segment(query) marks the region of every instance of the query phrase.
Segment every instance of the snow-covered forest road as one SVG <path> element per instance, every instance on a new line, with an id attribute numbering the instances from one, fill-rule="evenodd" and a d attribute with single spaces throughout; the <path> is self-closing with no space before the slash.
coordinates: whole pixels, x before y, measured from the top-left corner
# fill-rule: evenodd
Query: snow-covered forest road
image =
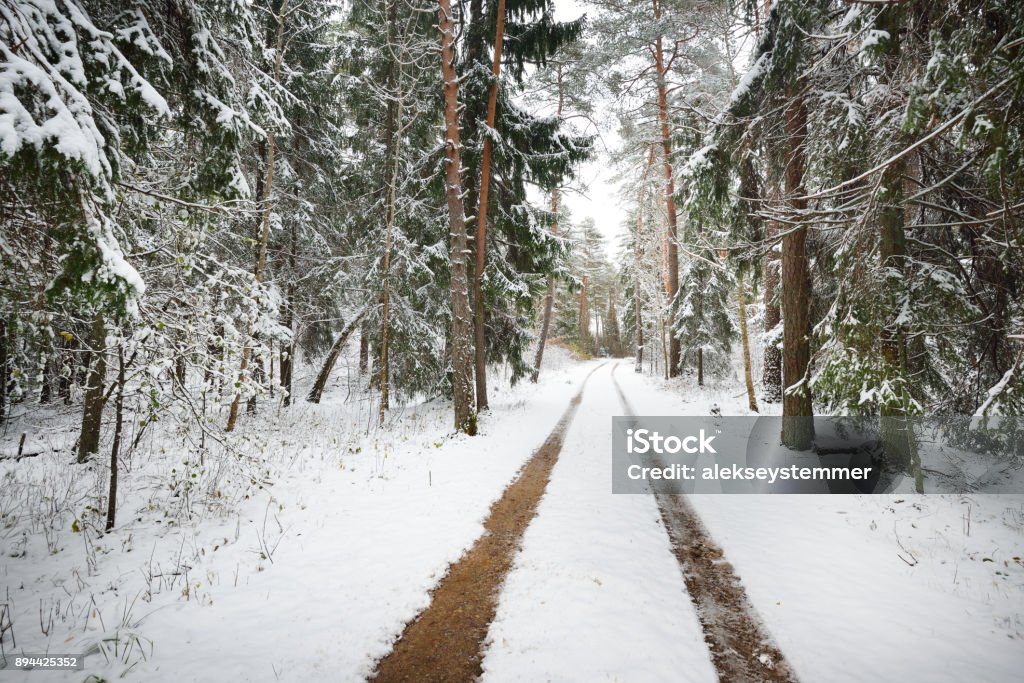
<path id="1" fill-rule="evenodd" d="M 733 573 L 746 591 L 751 622 L 774 642 L 762 642 L 742 630 L 749 652 L 711 650 L 706 642 L 728 642 L 729 629 L 750 627 L 691 591 L 698 562 L 681 565 L 654 495 L 612 495 L 609 442 L 612 415 L 637 414 L 701 414 L 716 402 L 727 412 L 743 413 L 737 387 L 697 390 L 634 374 L 628 361 L 572 361 L 563 357 L 538 383 L 498 391 L 479 437 L 450 436 L 444 406 L 411 408 L 396 429 L 343 445 L 338 436 L 361 419 L 341 403 L 305 408 L 299 420 L 250 442 L 274 467 L 273 484 L 239 504 L 238 512 L 178 526 L 162 525 L 140 511 L 138 520 L 91 541 L 100 550 L 83 556 L 79 531 L 56 533 L 52 554 L 34 536 L 20 558 L 6 552 L 0 563 L 0 585 L 13 605 L 19 647 L 55 652 L 121 648 L 108 664 L 100 654 L 91 655 L 86 669 L 112 679 L 127 670 L 128 680 L 259 681 L 361 680 L 370 676 L 416 616 L 431 608 L 431 592 L 479 546 L 492 507 L 553 432 L 561 434 L 546 486 L 534 487 L 536 516 L 521 522 L 504 565 L 479 557 L 474 571 L 499 588 L 470 646 L 471 667 L 487 681 L 706 681 L 743 679 L 727 662 L 743 659 L 784 680 L 789 670 L 797 680 L 1011 680 L 1024 662 L 1020 645 L 1024 576 L 1019 560 L 1024 518 L 1020 496 L 930 496 L 908 501 L 894 496 L 688 496 L 707 537 L 698 544 L 713 572 Z M 126 474 L 132 506 L 156 498 L 145 490 L 152 462 Z M 32 681 L 81 680 L 80 673 L 38 672 Z M 43 633 L 34 624 L 58 607 L 64 613 Z M 455 620 L 436 644 L 461 637 Z M 571 422 L 564 423 L 573 396 L 580 400 Z M 704 589 L 723 589 L 713 573 Z M 432 678 L 429 661 L 415 679 Z M 440 649 L 437 660 L 450 662 L 452 651 Z M 47 468 L 44 455 L 32 464 Z"/>

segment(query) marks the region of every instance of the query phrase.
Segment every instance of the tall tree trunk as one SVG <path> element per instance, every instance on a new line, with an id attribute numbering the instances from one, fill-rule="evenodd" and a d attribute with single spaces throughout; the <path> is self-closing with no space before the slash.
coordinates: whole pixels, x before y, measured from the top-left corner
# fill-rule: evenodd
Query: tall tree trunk
<path id="1" fill-rule="evenodd" d="M 882 270 L 883 286 L 887 294 L 886 302 L 898 301 L 898 290 L 904 282 L 906 266 L 906 249 L 903 175 L 905 170 L 905 163 L 901 160 L 886 170 L 882 182 L 885 187 L 884 204 L 879 218 L 880 236 L 879 260 Z M 923 487 L 916 441 L 911 421 L 906 418 L 907 412 L 903 406 L 883 405 L 880 411 L 881 423 L 880 435 L 887 454 L 892 456 L 903 471 L 914 474 L 917 492 L 923 493 Z M 906 379 L 906 363 L 905 332 L 900 326 L 883 320 L 879 331 L 881 355 L 887 367 L 889 376 L 895 379 Z M 894 315 L 898 313 L 898 309 L 889 311 Z"/>
<path id="2" fill-rule="evenodd" d="M 531 377 L 531 382 L 537 383 L 546 343 L 549 334 L 553 308 L 553 303 L 556 283 L 554 275 L 549 275 L 544 300 L 542 324 Z M 551 229 L 553 235 L 558 235 L 559 189 L 554 188 L 551 195 L 551 211 L 553 218 Z"/>
<path id="3" fill-rule="evenodd" d="M 284 323 L 291 335 L 287 344 L 282 344 L 280 351 L 279 363 L 280 369 L 280 385 L 285 393 L 283 403 L 286 407 L 292 404 L 295 340 L 295 316 L 296 294 L 295 290 L 297 237 L 295 224 L 293 222 L 290 233 L 289 268 L 290 273 L 286 297 L 286 307 Z"/>
<path id="4" fill-rule="evenodd" d="M 446 173 L 446 196 L 449 216 L 450 238 L 452 328 L 451 341 L 452 363 L 452 381 L 455 429 L 470 434 L 476 434 L 476 413 L 474 408 L 472 351 L 470 347 L 472 329 L 468 297 L 466 224 L 461 185 L 461 150 L 459 124 L 458 78 L 455 67 L 455 31 L 450 0 L 438 0 L 441 41 L 441 65 L 443 84 L 447 166 Z"/>
<path id="5" fill-rule="evenodd" d="M 777 222 L 769 220 L 767 224 L 767 241 L 773 245 L 765 256 L 763 306 L 764 304 L 763 327 L 765 335 L 773 333 L 782 321 L 781 310 L 779 301 L 780 269 L 781 265 L 775 243 L 780 230 Z M 776 403 L 782 400 L 782 353 L 775 342 L 764 344 L 763 356 L 762 383 L 765 402 Z M 777 204 L 777 194 L 772 197 L 772 204 Z"/>
<path id="6" fill-rule="evenodd" d="M 487 116 L 487 131 L 484 138 L 481 166 L 481 177 L 478 204 L 475 247 L 476 253 L 476 264 L 473 281 L 476 396 L 477 410 L 482 411 L 488 408 L 486 373 L 486 347 L 485 314 L 482 286 L 486 257 L 486 229 L 492 153 L 492 134 L 495 124 L 503 45 L 505 17 L 505 0 L 498 0 L 497 9 L 497 18 L 492 69 L 492 81 L 489 93 Z"/>
<path id="7" fill-rule="evenodd" d="M 98 452 L 102 422 L 102 415 L 105 402 L 104 385 L 106 374 L 106 328 L 103 317 L 97 313 L 92 324 L 89 343 L 91 350 L 91 358 L 84 401 L 77 460 L 80 464 L 86 462 L 90 456 Z"/>
<path id="8" fill-rule="evenodd" d="M 750 410 L 755 413 L 759 412 L 756 397 L 752 374 L 747 315 L 746 294 L 743 276 L 741 272 L 738 276 L 738 286 L 737 290 L 742 349 L 744 364 L 744 376 L 748 399 L 748 405 Z"/>
<path id="9" fill-rule="evenodd" d="M 538 345 L 534 361 L 534 366 L 530 381 L 537 383 L 546 343 L 549 332 L 552 315 L 555 286 L 555 279 L 553 275 L 549 275 L 545 294 L 542 324 Z M 551 201 L 550 208 L 552 216 L 551 231 L 553 235 L 558 235 L 559 220 L 558 216 L 559 206 L 559 189 L 556 185 L 551 192 Z M 558 91 L 558 100 L 556 117 L 560 119 L 563 111 L 564 97 L 562 85 L 562 67 L 560 63 L 556 68 L 556 75 Z"/>
<path id="10" fill-rule="evenodd" d="M 788 448 L 805 451 L 811 447 L 814 435 L 812 398 L 810 388 L 806 382 L 810 357 L 810 280 L 806 244 L 807 230 L 804 225 L 789 227 L 782 241 L 782 296 L 784 333 L 783 354 L 783 378 L 784 384 L 782 441 Z M 807 115 L 802 95 L 797 92 L 789 92 L 789 105 L 785 112 L 785 126 L 788 144 L 785 175 L 787 199 L 794 213 L 803 212 L 807 206 L 803 184 L 805 165 L 805 145 L 807 134 Z"/>
<path id="11" fill-rule="evenodd" d="M 266 165 L 263 192 L 263 208 L 258 253 L 254 273 L 256 284 L 262 283 L 266 262 L 272 205 L 271 198 L 274 176 L 274 165 L 276 138 L 273 130 L 268 130 L 266 141 Z M 237 419 L 242 387 L 251 356 L 251 323 L 250 322 L 239 367 L 238 386 L 235 391 L 230 407 L 226 431 L 233 432 Z M 275 58 L 272 77 L 275 84 L 280 82 L 280 78 L 284 49 L 284 30 L 285 20 L 288 10 L 289 0 L 283 0 L 277 15 L 277 26 L 275 46 Z"/>
<path id="12" fill-rule="evenodd" d="M 667 73 L 670 65 L 665 62 L 663 47 L 663 36 L 657 35 L 655 46 L 655 53 L 657 76 L 658 104 L 666 191 L 665 189 L 668 226 L 667 273 L 670 305 L 675 300 L 679 287 L 678 266 L 678 247 L 677 212 L 674 198 L 675 190 L 672 162 L 672 144 L 667 97 Z M 680 342 L 670 324 L 669 345 L 669 377 L 678 376 L 680 364 Z M 652 0 L 656 22 L 660 20 L 662 14 L 660 0 Z"/>
<path id="13" fill-rule="evenodd" d="M 312 403 L 319 403 L 327 382 L 336 362 L 348 339 L 360 324 L 362 319 L 368 311 L 368 307 L 363 307 L 348 323 L 339 334 L 325 358 L 306 400 Z"/>
<path id="14" fill-rule="evenodd" d="M 0 318 L 0 422 L 5 417 L 7 394 L 8 374 L 8 337 L 7 322 L 6 318 Z"/>
<path id="15" fill-rule="evenodd" d="M 395 65 L 397 58 L 393 58 L 389 64 L 387 77 L 389 90 L 388 111 L 388 119 L 386 124 L 387 146 L 386 183 L 387 196 L 385 214 L 385 245 L 382 268 L 383 282 L 381 298 L 382 307 L 380 351 L 378 425 L 384 426 L 389 403 L 389 324 L 390 302 L 390 270 L 398 174 L 403 108 L 403 99 L 401 93 L 401 66 L 396 76 Z M 389 4 L 388 15 L 388 43 L 393 45 L 397 23 L 397 2 L 393 1 Z"/>
<path id="16" fill-rule="evenodd" d="M 666 331 L 666 322 L 663 317 L 660 323 L 663 369 L 663 373 L 665 380 L 669 379 L 669 349 Z"/>
<path id="17" fill-rule="evenodd" d="M 638 203 L 637 224 L 634 242 L 634 315 L 635 337 L 635 364 L 634 369 L 636 373 L 642 373 L 643 365 L 644 342 L 643 329 L 640 266 L 642 255 L 642 248 L 641 235 L 643 223 L 643 204 L 642 199 Z"/>
<path id="18" fill-rule="evenodd" d="M 111 449 L 108 500 L 105 529 L 109 531 L 115 526 L 117 488 L 118 482 L 118 461 L 122 434 L 123 420 L 123 400 L 125 376 L 125 363 L 122 345 L 118 344 L 118 362 L 117 391 L 115 401 L 115 427 Z"/>
<path id="19" fill-rule="evenodd" d="M 369 332 L 365 324 L 360 331 L 358 371 L 360 376 L 365 376 L 369 369 Z"/>
<path id="20" fill-rule="evenodd" d="M 704 298 L 705 284 L 703 271 L 698 271 L 698 275 L 697 292 L 695 296 L 697 307 L 696 306 L 697 319 L 703 321 L 704 317 Z M 704 361 L 703 346 L 698 346 L 696 357 L 697 368 L 698 386 L 703 388 L 704 384 Z"/>
<path id="21" fill-rule="evenodd" d="M 649 145 L 648 159 L 642 176 L 637 207 L 637 223 L 634 242 L 634 319 L 636 331 L 635 372 L 642 373 L 642 368 L 644 348 L 644 342 L 642 318 L 641 267 L 641 261 L 643 253 L 642 242 L 644 206 L 644 186 L 654 161 L 655 151 L 655 145 Z"/>
<path id="22" fill-rule="evenodd" d="M 589 283 L 588 275 L 584 275 L 582 279 L 582 285 L 580 294 L 579 317 L 578 323 L 580 340 L 582 345 L 586 346 L 589 352 L 590 329 L 589 308 L 587 297 L 587 291 Z"/>

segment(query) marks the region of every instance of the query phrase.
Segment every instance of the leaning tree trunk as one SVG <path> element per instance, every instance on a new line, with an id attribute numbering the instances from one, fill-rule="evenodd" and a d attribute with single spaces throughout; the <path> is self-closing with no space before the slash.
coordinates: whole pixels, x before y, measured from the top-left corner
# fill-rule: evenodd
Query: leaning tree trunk
<path id="1" fill-rule="evenodd" d="M 810 281 L 806 243 L 807 227 L 801 224 L 787 229 L 782 241 L 782 294 L 784 335 L 783 352 L 783 424 L 782 441 L 788 448 L 805 451 L 811 447 L 814 435 L 812 398 L 807 379 L 810 356 Z M 790 101 L 785 113 L 785 125 L 788 141 L 785 178 L 787 198 L 793 214 L 799 214 L 807 209 L 807 201 L 804 196 L 803 177 L 805 166 L 805 145 L 807 134 L 807 114 L 802 95 L 790 92 Z"/>
<path id="2" fill-rule="evenodd" d="M 98 452 L 102 422 L 102 415 L 105 402 L 104 387 L 106 372 L 106 327 L 102 316 L 98 314 L 93 319 L 89 343 L 91 351 L 92 362 L 89 369 L 85 394 L 77 459 L 80 464 L 86 462 L 90 456 Z"/>
<path id="3" fill-rule="evenodd" d="M 363 307 L 343 329 L 336 339 L 324 360 L 323 364 L 307 397 L 307 401 L 313 403 L 319 403 L 326 384 L 340 354 L 349 338 L 360 324 L 362 319 L 368 311 L 368 307 Z"/>
<path id="4" fill-rule="evenodd" d="M 276 144 L 276 138 L 273 130 L 268 130 L 266 141 L 266 165 L 263 192 L 264 205 L 262 215 L 260 237 L 256 265 L 254 271 L 254 278 L 257 284 L 262 283 L 266 263 L 272 205 L 270 201 L 274 177 L 274 161 Z M 250 322 L 239 368 L 239 380 L 230 407 L 226 431 L 230 432 L 234 429 L 237 419 L 242 388 L 251 356 L 251 324 Z M 284 51 L 284 31 L 285 17 L 288 11 L 289 0 L 283 0 L 277 15 L 277 25 L 275 57 L 272 76 L 275 84 L 280 82 L 280 78 Z"/>
<path id="5" fill-rule="evenodd" d="M 667 270 L 668 294 L 670 306 L 675 300 L 679 287 L 678 264 L 678 248 L 677 211 L 674 196 L 675 192 L 674 175 L 671 158 L 672 154 L 672 141 L 669 120 L 669 111 L 667 99 L 667 73 L 670 65 L 665 62 L 663 47 L 663 37 L 658 34 L 655 45 L 655 54 L 657 78 L 658 104 L 666 190 L 667 230 Z M 673 332 L 670 333 L 668 358 L 669 364 L 668 372 L 670 377 L 677 376 L 680 370 L 680 341 Z M 661 7 L 660 0 L 652 0 L 656 22 L 661 20 Z"/>
<path id="6" fill-rule="evenodd" d="M 471 345 L 472 324 L 470 318 L 466 254 L 467 248 L 466 224 L 461 185 L 461 152 L 459 124 L 458 78 L 455 67 L 455 31 L 450 0 L 438 0 L 441 38 L 441 67 L 443 80 L 444 110 L 446 138 L 445 145 L 447 161 L 446 178 L 446 196 L 449 216 L 451 273 L 450 277 L 452 316 L 451 350 L 452 358 L 452 381 L 455 429 L 470 434 L 476 434 L 476 414 L 473 403 L 473 367 Z"/>
<path id="7" fill-rule="evenodd" d="M 488 210 L 488 200 L 491 170 L 492 144 L 492 134 L 495 124 L 503 45 L 505 16 L 505 0 L 498 0 L 497 9 L 497 18 L 492 69 L 492 81 L 489 93 L 487 116 L 487 130 L 484 137 L 481 166 L 481 178 L 478 203 L 475 249 L 476 249 L 476 266 L 473 278 L 475 359 L 476 401 L 478 411 L 486 410 L 488 406 L 486 374 L 486 348 L 485 315 L 482 286 L 486 257 L 486 225 Z"/>

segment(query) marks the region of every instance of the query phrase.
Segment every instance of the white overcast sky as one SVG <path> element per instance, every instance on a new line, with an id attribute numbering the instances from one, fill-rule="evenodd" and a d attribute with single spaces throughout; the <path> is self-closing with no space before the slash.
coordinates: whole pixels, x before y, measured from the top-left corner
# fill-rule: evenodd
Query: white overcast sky
<path id="1" fill-rule="evenodd" d="M 605 238 L 609 256 L 614 259 L 620 250 L 626 216 L 619 197 L 619 184 L 615 182 L 616 171 L 611 166 L 608 150 L 617 148 L 620 143 L 617 130 L 617 124 L 608 111 L 609 103 L 595 101 L 595 118 L 601 125 L 599 130 L 588 124 L 585 133 L 599 136 L 595 141 L 595 153 L 591 160 L 581 166 L 578 183 L 562 192 L 562 202 L 569 208 L 573 222 L 578 222 L 587 217 L 593 218 L 597 229 Z M 562 21 L 573 20 L 586 13 L 593 14 L 594 9 L 580 0 L 555 0 L 555 18 Z"/>

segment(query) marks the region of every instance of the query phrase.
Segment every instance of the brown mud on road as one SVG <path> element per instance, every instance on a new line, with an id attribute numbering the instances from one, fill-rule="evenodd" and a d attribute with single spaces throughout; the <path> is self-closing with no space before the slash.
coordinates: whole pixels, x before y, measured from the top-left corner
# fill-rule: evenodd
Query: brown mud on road
<path id="1" fill-rule="evenodd" d="M 724 559 L 724 553 L 713 541 L 684 495 L 655 494 L 662 521 L 668 533 L 673 551 L 682 568 L 686 588 L 695 606 L 712 660 L 721 681 L 730 683 L 793 682 L 797 680 L 748 600 L 744 589 L 731 564 Z M 625 414 L 635 415 L 615 377 L 616 366 L 612 371 L 612 379 Z"/>
<path id="2" fill-rule="evenodd" d="M 484 524 L 485 532 L 465 554 L 454 564 L 433 591 L 430 605 L 409 623 L 389 654 L 379 661 L 371 680 L 382 682 L 403 681 L 445 681 L 453 683 L 476 680 L 482 673 L 482 657 L 481 646 L 496 612 L 499 589 L 519 548 L 523 534 L 534 516 L 562 447 L 563 440 L 579 406 L 588 379 L 602 364 L 589 373 L 557 425 L 492 507 Z"/>

